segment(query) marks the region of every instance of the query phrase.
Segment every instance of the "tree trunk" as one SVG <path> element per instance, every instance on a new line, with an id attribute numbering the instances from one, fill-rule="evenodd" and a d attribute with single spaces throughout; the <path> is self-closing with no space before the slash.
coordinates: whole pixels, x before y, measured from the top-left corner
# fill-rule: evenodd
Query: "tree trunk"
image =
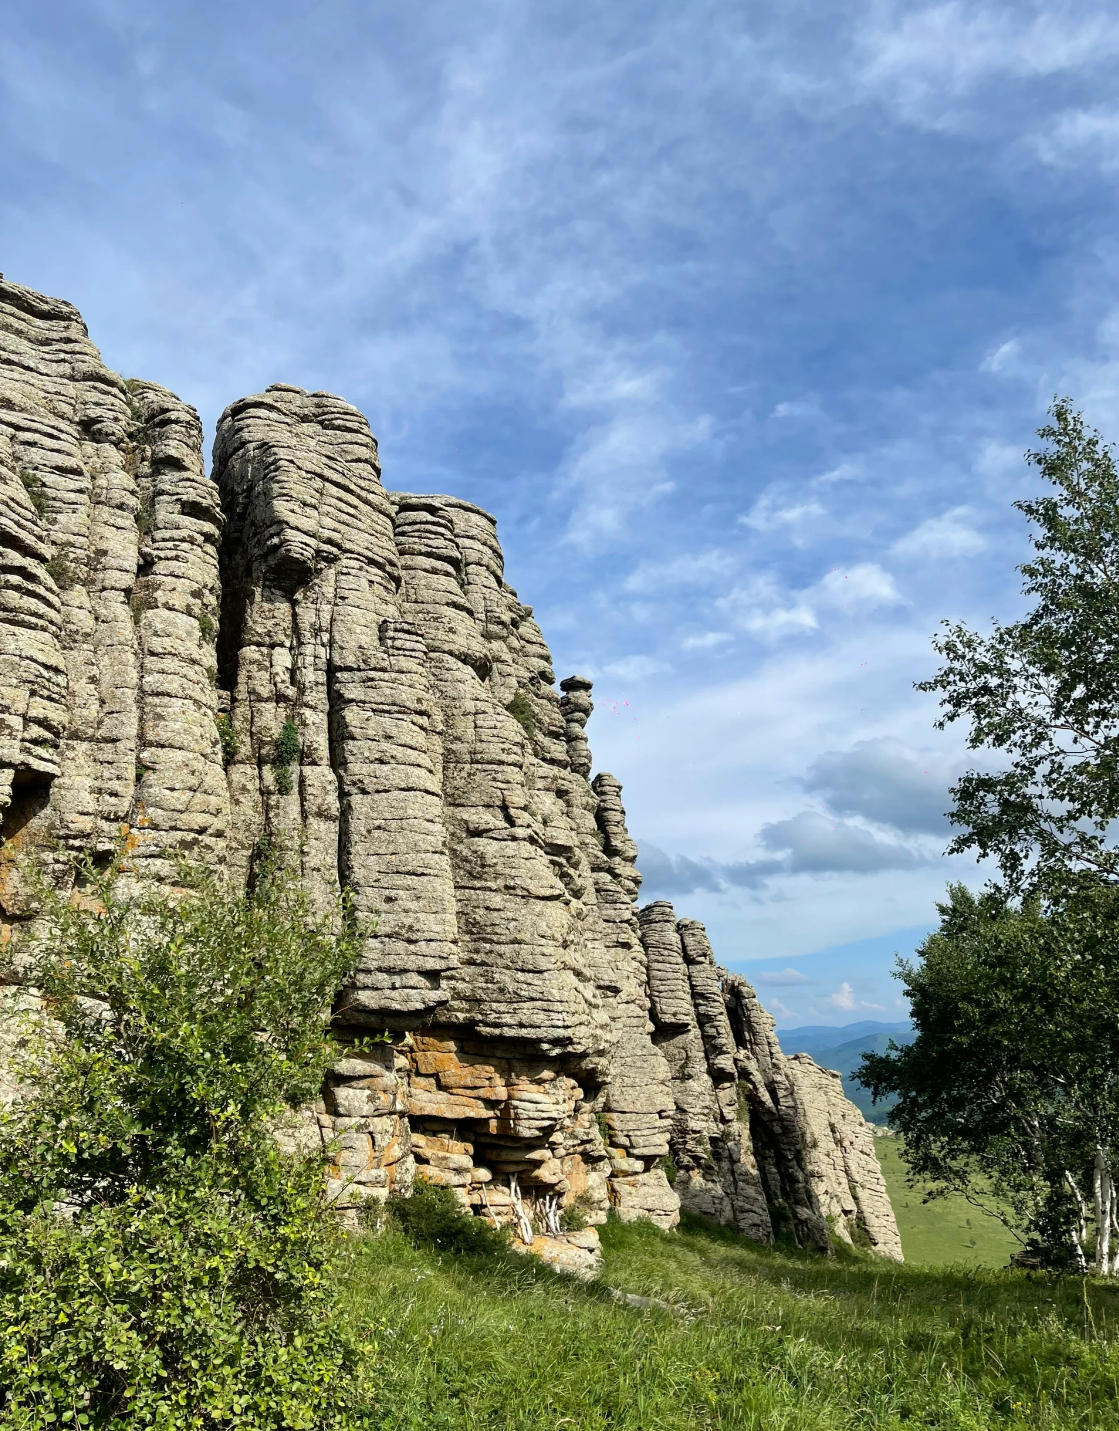
<path id="1" fill-rule="evenodd" d="M 1087 1272 L 1087 1263 L 1083 1248 L 1087 1233 L 1086 1224 L 1086 1207 L 1079 1186 L 1067 1168 L 1064 1172 L 1065 1179 L 1076 1200 L 1077 1216 L 1070 1233 L 1073 1246 L 1077 1271 L 1082 1274 Z"/>
<path id="2" fill-rule="evenodd" d="M 1113 1260 L 1111 1254 L 1111 1244 L 1114 1215 L 1113 1201 L 1114 1187 L 1108 1159 L 1102 1145 L 1098 1145 L 1093 1170 L 1093 1185 L 1096 1243 L 1093 1268 L 1097 1275 L 1113 1275 Z"/>

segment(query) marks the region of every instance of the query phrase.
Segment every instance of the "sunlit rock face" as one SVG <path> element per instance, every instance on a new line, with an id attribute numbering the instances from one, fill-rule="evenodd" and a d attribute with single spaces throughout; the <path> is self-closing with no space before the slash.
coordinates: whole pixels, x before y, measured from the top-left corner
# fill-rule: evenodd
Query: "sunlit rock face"
<path id="1" fill-rule="evenodd" d="M 746 984 L 718 970 L 702 927 L 659 902 L 638 913 L 639 878 L 617 779 L 593 770 L 587 735 L 592 683 L 576 675 L 559 683 L 532 611 L 505 582 L 494 518 L 464 500 L 387 491 L 366 418 L 339 398 L 278 384 L 225 410 L 206 475 L 197 415 L 165 389 L 108 372 L 73 307 L 0 281 L 0 895 L 7 942 L 27 919 L 18 860 L 31 846 L 108 855 L 127 826 L 139 876 L 169 885 L 183 854 L 246 882 L 264 850 L 283 850 L 318 906 L 328 908 L 344 888 L 373 929 L 335 1015 L 347 1053 L 329 1077 L 320 1105 L 277 1136 L 325 1144 L 332 1190 L 343 1209 L 410 1189 L 416 1176 L 447 1185 L 476 1213 L 528 1232 L 557 1263 L 594 1261 L 593 1237 L 564 1233 L 564 1210 L 574 1205 L 591 1225 L 608 1213 L 674 1226 L 681 1204 L 767 1241 L 780 1229 L 825 1248 L 828 1218 L 895 1256 L 896 1237 L 869 1136 L 829 1074 L 781 1055 L 769 1019 Z"/>

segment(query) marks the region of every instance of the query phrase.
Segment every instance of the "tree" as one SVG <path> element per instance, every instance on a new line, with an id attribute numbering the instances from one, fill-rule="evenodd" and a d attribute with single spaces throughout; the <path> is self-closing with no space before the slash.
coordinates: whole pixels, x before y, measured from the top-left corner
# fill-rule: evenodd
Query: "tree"
<path id="1" fill-rule="evenodd" d="M 996 623 L 987 637 L 948 621 L 934 645 L 945 662 L 938 674 L 917 689 L 941 694 L 940 728 L 959 720 L 970 721 L 969 748 L 1003 752 L 1002 769 L 967 772 L 952 790 L 951 821 L 960 828 L 949 852 L 970 850 L 995 860 L 1008 889 L 1019 892 L 1086 872 L 1109 882 L 1119 880 L 1119 845 L 1109 836 L 1119 812 L 1119 480 L 1112 449 L 1073 412 L 1069 399 L 1056 399 L 1050 409 L 1051 423 L 1038 431 L 1048 448 L 1026 454 L 1055 492 L 1013 504 L 1033 522 L 1035 558 L 1021 566 L 1024 594 L 1036 602 L 1027 617 L 1007 625 Z"/>
<path id="2" fill-rule="evenodd" d="M 912 1172 L 930 1180 L 941 1192 L 958 1191 L 996 1217 L 1009 1205 L 1008 1225 L 1023 1229 L 1048 1262 L 1086 1268 L 1089 1223 L 1096 1272 L 1119 1274 L 1119 1198 L 1113 1176 L 1119 1144 L 1119 890 L 1098 882 L 1080 887 L 1059 903 L 1032 897 L 1016 904 L 998 889 L 975 896 L 962 885 L 951 885 L 938 930 L 918 948 L 919 963 L 899 963 L 918 1033 L 912 1044 L 883 1055 L 864 1055 L 859 1077 L 877 1098 L 891 1093 L 899 1097 L 890 1119 L 905 1138 L 905 1157 Z"/>
<path id="3" fill-rule="evenodd" d="M 946 623 L 934 644 L 945 664 L 917 689 L 941 694 L 940 727 L 965 719 L 970 749 L 991 751 L 993 768 L 967 771 L 952 789 L 953 854 L 969 850 L 996 863 L 1001 880 L 978 899 L 953 886 L 938 931 L 920 948 L 920 964 L 901 964 L 919 1036 L 908 1048 L 865 1060 L 861 1076 L 877 1095 L 899 1094 L 893 1117 L 906 1135 L 906 1157 L 914 1170 L 974 1195 L 976 1172 L 995 1180 L 1025 1225 L 1054 1258 L 1063 1245 L 1082 1266 L 1090 1201 L 1097 1271 L 1119 1271 L 1114 1175 L 1119 1057 L 1119 844 L 1114 837 L 1119 808 L 1119 479 L 1112 450 L 1065 399 L 1056 399 L 1039 434 L 1046 446 L 1027 455 L 1053 490 L 1014 506 L 1031 520 L 1034 557 L 1020 567 L 1031 608 L 1021 620 L 979 634 L 958 623 Z"/>
<path id="4" fill-rule="evenodd" d="M 123 888 L 124 857 L 105 873 L 86 865 L 70 901 L 40 882 L 41 911 L 27 971 L 42 992 L 46 1018 L 27 1030 L 22 1095 L 0 1121 L 0 1406 L 5 1426 L 344 1428 L 355 1422 L 357 1354 L 336 1302 L 343 1241 L 326 1204 L 321 1159 L 285 1155 L 272 1135 L 276 1118 L 317 1096 L 325 1068 L 336 1057 L 327 1030 L 332 997 L 353 966 L 360 937 L 341 911 L 319 917 L 282 871 L 266 869 L 248 897 L 199 875 L 174 896 Z"/>

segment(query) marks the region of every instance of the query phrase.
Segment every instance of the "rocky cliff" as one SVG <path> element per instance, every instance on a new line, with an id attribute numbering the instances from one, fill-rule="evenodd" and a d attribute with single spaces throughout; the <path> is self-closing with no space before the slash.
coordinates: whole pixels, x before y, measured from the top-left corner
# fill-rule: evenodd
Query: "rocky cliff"
<path id="1" fill-rule="evenodd" d="M 197 415 L 165 389 L 108 372 L 73 307 L 0 280 L 0 901 L 8 940 L 26 917 L 18 858 L 29 846 L 110 856 L 122 825 L 131 829 L 141 876 L 167 882 L 178 854 L 220 865 L 243 881 L 264 849 L 283 846 L 323 905 L 344 888 L 377 925 L 336 1008 L 341 1037 L 356 1044 L 333 1072 L 308 1129 L 328 1149 L 333 1189 L 342 1207 L 408 1190 L 415 1175 L 453 1186 L 475 1211 L 561 1245 L 561 1209 L 576 1202 L 592 1224 L 608 1210 L 673 1226 L 683 1205 L 765 1242 L 780 1234 L 826 1249 L 830 1228 L 899 1258 L 901 1249 L 868 1131 L 833 1076 L 801 1057 L 786 1060 L 752 988 L 717 968 L 703 928 L 660 901 L 638 911 L 639 879 L 617 780 L 593 769 L 586 734 L 592 684 L 576 675 L 558 683 L 532 611 L 505 582 L 493 517 L 456 497 L 395 493 L 382 486 L 377 446 L 362 415 L 337 397 L 280 385 L 232 404 L 218 423 L 212 477 L 205 473 Z M 358 1037 L 376 1029 L 387 1040 L 358 1052 Z"/>

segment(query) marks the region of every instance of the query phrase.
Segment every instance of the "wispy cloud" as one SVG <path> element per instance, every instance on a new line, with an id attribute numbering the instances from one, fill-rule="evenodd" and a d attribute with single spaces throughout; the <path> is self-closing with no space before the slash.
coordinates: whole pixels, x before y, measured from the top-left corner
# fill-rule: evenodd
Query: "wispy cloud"
<path id="1" fill-rule="evenodd" d="M 811 985 L 814 981 L 801 972 L 791 967 L 777 971 L 751 971 L 751 978 L 755 983 L 769 987 L 787 987 Z"/>
<path id="2" fill-rule="evenodd" d="M 940 516 L 927 519 L 893 544 L 891 554 L 897 557 L 925 560 L 951 560 L 975 555 L 987 547 L 986 539 L 968 523 L 968 518 L 972 516 L 972 508 L 961 506 L 949 510 Z"/>

